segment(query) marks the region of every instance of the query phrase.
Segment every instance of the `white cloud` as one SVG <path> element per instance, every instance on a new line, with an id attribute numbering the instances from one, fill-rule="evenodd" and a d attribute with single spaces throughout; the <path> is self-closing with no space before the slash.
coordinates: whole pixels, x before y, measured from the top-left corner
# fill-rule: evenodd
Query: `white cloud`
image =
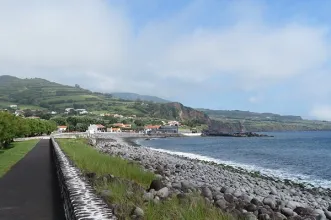
<path id="1" fill-rule="evenodd" d="M 313 106 L 315 107 L 311 110 L 310 115 L 320 120 L 326 120 L 331 121 L 331 105 L 316 105 L 318 106 Z"/>
<path id="2" fill-rule="evenodd" d="M 0 7 L 0 74 L 8 74 L 24 77 L 41 77 L 69 84 L 78 83 L 85 87 L 107 91 L 127 91 L 164 96 L 185 90 L 188 95 L 195 91 L 198 85 L 200 91 L 218 91 L 222 88 L 241 89 L 262 93 L 271 84 L 281 83 L 294 77 L 304 77 L 318 69 L 323 69 L 329 57 L 329 43 L 327 38 L 328 30 L 321 26 L 312 26 L 293 21 L 272 26 L 264 22 L 263 15 L 264 6 L 234 3 L 227 9 L 220 9 L 220 13 L 226 12 L 236 18 L 234 24 L 221 27 L 215 26 L 211 27 L 195 26 L 190 23 L 204 1 L 200 1 L 187 7 L 177 16 L 163 16 L 164 20 L 152 20 L 144 25 L 135 28 L 125 8 L 115 7 L 107 1 L 99 0 L 77 0 L 39 1 L 1 0 Z M 248 101 L 253 102 L 262 101 L 257 97 L 251 97 Z M 327 69 L 318 76 L 322 78 L 328 74 Z M 320 93 L 330 93 L 323 89 Z M 225 78 L 233 80 L 221 80 Z M 315 84 L 311 87 L 319 87 Z"/>

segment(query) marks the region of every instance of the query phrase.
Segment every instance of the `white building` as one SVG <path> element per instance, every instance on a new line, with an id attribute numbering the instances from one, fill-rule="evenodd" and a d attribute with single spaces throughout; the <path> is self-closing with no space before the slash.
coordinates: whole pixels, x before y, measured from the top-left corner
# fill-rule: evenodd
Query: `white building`
<path id="1" fill-rule="evenodd" d="M 57 126 L 58 130 L 58 132 L 65 132 L 67 130 L 67 126 Z"/>
<path id="2" fill-rule="evenodd" d="M 17 105 L 10 105 L 10 108 L 15 109 L 17 109 Z"/>
<path id="3" fill-rule="evenodd" d="M 100 124 L 93 124 L 89 126 L 87 132 L 91 134 L 102 132 L 105 132 L 106 129 L 105 126 L 104 126 Z"/>

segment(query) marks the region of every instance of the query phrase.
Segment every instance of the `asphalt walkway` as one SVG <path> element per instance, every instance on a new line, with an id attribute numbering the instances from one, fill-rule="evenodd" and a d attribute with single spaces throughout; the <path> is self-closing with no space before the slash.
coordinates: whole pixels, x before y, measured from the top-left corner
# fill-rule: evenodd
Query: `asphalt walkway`
<path id="1" fill-rule="evenodd" d="M 12 169 L 0 179 L 0 220 L 65 220 L 58 182 L 55 171 L 55 166 L 52 161 L 52 153 L 49 140 L 41 140 L 25 157 L 12 167 Z"/>

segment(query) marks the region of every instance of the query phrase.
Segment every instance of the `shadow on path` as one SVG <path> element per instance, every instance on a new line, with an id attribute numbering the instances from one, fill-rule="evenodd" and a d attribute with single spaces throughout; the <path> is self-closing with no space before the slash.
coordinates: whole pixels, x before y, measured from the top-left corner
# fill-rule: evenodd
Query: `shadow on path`
<path id="1" fill-rule="evenodd" d="M 49 140 L 45 139 L 39 142 L 25 157 L 12 167 L 12 169 L 0 179 L 0 219 L 5 220 L 65 220 L 58 182 L 56 175 L 55 166 L 52 157 L 52 152 Z"/>

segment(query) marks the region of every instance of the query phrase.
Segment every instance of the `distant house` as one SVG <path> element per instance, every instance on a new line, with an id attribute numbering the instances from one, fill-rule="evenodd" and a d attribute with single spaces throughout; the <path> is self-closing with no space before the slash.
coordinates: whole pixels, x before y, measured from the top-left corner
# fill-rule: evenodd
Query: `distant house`
<path id="1" fill-rule="evenodd" d="M 113 117 L 118 118 L 123 118 L 125 116 L 118 114 L 114 114 Z"/>
<path id="2" fill-rule="evenodd" d="M 144 128 L 144 133 L 148 134 L 157 133 L 157 130 L 162 126 L 160 125 L 146 125 Z"/>
<path id="3" fill-rule="evenodd" d="M 106 127 L 100 124 L 94 124 L 89 126 L 87 131 L 90 133 L 91 133 L 105 132 L 106 131 Z"/>
<path id="4" fill-rule="evenodd" d="M 121 129 L 122 128 L 116 128 L 110 127 L 112 128 L 107 128 L 107 132 L 116 133 L 122 132 Z"/>
<path id="5" fill-rule="evenodd" d="M 56 115 L 58 113 L 55 111 L 51 111 L 52 116 L 53 115 Z"/>
<path id="6" fill-rule="evenodd" d="M 149 134 L 162 133 L 166 133 L 170 134 L 171 132 L 171 134 L 178 133 L 178 126 L 173 126 L 165 125 L 167 126 L 155 125 L 149 125 L 145 126 L 145 128 L 144 133 Z"/>
<path id="7" fill-rule="evenodd" d="M 133 126 L 131 124 L 116 123 L 112 125 L 114 126 L 112 127 L 116 127 L 129 129 Z"/>
<path id="8" fill-rule="evenodd" d="M 17 109 L 18 106 L 16 105 L 10 105 L 9 107 L 13 109 Z"/>
<path id="9" fill-rule="evenodd" d="M 65 132 L 67 130 L 67 126 L 57 126 L 58 133 L 59 132 Z"/>
<path id="10" fill-rule="evenodd" d="M 160 128 L 156 131 L 159 133 L 178 133 L 178 126 L 160 126 Z"/>
<path id="11" fill-rule="evenodd" d="M 74 108 L 67 108 L 66 107 L 65 112 L 68 113 L 72 110 L 74 110 Z"/>
<path id="12" fill-rule="evenodd" d="M 169 120 L 168 125 L 173 126 L 180 126 L 180 122 L 176 121 L 170 121 Z"/>
<path id="13" fill-rule="evenodd" d="M 23 116 L 24 115 L 24 111 L 20 110 L 16 110 L 14 114 L 16 115 L 14 116 Z"/>

